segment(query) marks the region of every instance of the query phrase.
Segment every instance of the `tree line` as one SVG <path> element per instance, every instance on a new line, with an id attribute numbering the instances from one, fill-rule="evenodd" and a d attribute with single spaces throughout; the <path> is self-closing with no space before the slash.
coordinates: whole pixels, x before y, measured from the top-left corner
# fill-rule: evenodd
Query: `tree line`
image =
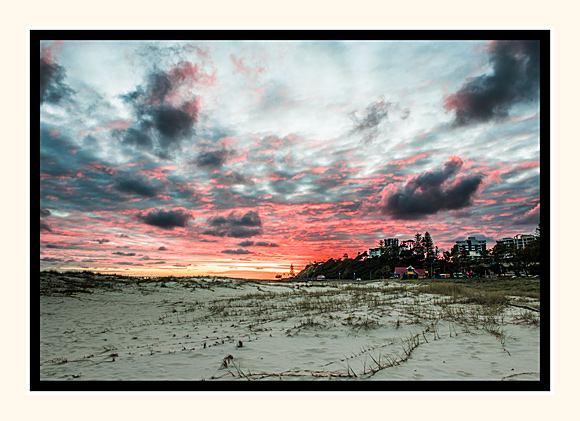
<path id="1" fill-rule="evenodd" d="M 529 275 L 540 275 L 540 230 L 539 225 L 536 230 L 537 236 L 526 247 L 517 249 L 500 243 L 496 244 L 493 248 L 484 250 L 476 258 L 460 251 L 456 246 L 449 251 L 440 251 L 428 231 L 423 234 L 416 232 L 413 241 L 404 241 L 398 247 L 387 245 L 384 240 L 379 241 L 380 257 L 370 257 L 367 251 L 360 253 L 354 258 L 349 258 L 346 254 L 341 258 L 336 259 L 332 258 L 325 262 L 316 262 L 310 263 L 295 277 L 300 278 L 315 278 L 321 276 L 331 279 L 381 279 L 393 277 L 395 267 L 406 267 L 411 266 L 417 269 L 425 269 L 428 277 L 440 277 L 443 273 L 450 277 L 461 276 L 481 277 L 486 276 L 499 276 L 512 273 L 516 276 Z"/>

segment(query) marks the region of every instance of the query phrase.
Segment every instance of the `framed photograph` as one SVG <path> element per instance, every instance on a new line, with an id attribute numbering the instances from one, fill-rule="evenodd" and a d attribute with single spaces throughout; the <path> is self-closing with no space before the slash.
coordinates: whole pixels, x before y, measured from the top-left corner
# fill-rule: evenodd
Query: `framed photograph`
<path id="1" fill-rule="evenodd" d="M 183 30 L 80 30 L 30 29 L 30 168 L 35 168 L 34 139 L 40 138 L 40 273 L 30 270 L 30 391 L 222 391 L 226 392 L 349 391 L 547 392 L 551 390 L 550 321 L 550 30 L 225 29 Z M 36 95 L 36 74 L 40 76 L 40 101 Z"/>

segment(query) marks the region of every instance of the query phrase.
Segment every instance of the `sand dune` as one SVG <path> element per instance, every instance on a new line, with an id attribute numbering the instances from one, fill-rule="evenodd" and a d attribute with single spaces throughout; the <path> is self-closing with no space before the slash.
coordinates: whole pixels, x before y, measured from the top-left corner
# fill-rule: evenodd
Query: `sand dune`
<path id="1" fill-rule="evenodd" d="M 539 314 L 523 308 L 505 306 L 491 307 L 468 303 L 435 294 L 420 292 L 416 285 L 387 281 L 365 282 L 276 282 L 215 279 L 152 279 L 139 282 L 96 277 L 89 284 L 77 279 L 53 275 L 41 276 L 40 319 L 40 380 L 206 380 L 329 380 L 539 380 Z"/>

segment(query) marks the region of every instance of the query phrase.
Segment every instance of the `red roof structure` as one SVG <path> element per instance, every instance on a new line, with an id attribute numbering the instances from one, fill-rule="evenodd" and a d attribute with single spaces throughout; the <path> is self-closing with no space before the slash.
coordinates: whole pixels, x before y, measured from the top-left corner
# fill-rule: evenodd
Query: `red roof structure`
<path id="1" fill-rule="evenodd" d="M 407 268 L 405 267 L 395 267 L 395 275 L 397 275 L 401 276 L 407 272 Z"/>
<path id="2" fill-rule="evenodd" d="M 418 277 L 425 277 L 426 275 L 426 269 L 416 269 L 411 266 L 407 267 L 395 267 L 395 271 L 394 274 L 402 278 L 405 275 L 410 275 L 409 271 L 410 272 Z"/>

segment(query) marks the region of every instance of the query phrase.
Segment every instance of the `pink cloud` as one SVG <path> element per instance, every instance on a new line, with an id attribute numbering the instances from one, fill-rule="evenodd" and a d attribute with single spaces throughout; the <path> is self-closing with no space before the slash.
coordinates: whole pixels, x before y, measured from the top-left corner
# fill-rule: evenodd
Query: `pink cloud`
<path id="1" fill-rule="evenodd" d="M 117 129 L 120 130 L 126 130 L 131 126 L 131 122 L 127 120 L 117 120 L 106 123 L 106 125 L 97 127 L 90 129 L 85 129 L 80 132 L 80 137 L 84 137 L 89 134 L 99 133 L 105 130 L 109 131 Z"/>
<path id="2" fill-rule="evenodd" d="M 234 74 L 239 73 L 247 78 L 252 80 L 257 81 L 259 77 L 265 70 L 265 68 L 260 66 L 251 67 L 245 64 L 245 58 L 237 58 L 234 54 L 230 55 L 230 60 L 234 66 Z"/>
<path id="3" fill-rule="evenodd" d="M 515 222 L 519 224 L 538 224 L 540 220 L 540 203 L 539 203 L 531 209 L 525 212 L 525 214 L 520 217 L 518 217 L 514 218 L 514 222 Z"/>
<path id="4" fill-rule="evenodd" d="M 507 203 L 520 202 L 527 200 L 527 198 L 525 197 L 522 197 L 518 198 L 508 198 L 504 201 Z"/>
<path id="5" fill-rule="evenodd" d="M 410 164 L 412 164 L 419 160 L 423 158 L 429 157 L 432 154 L 428 152 L 424 153 L 421 153 L 410 157 L 405 159 L 401 159 L 393 161 L 390 163 L 393 165 L 404 167 Z"/>
<path id="6" fill-rule="evenodd" d="M 53 64 L 57 62 L 57 55 L 61 54 L 64 47 L 64 44 L 62 40 L 55 40 L 55 41 L 43 43 L 42 50 L 41 54 L 44 61 L 48 63 Z"/>

